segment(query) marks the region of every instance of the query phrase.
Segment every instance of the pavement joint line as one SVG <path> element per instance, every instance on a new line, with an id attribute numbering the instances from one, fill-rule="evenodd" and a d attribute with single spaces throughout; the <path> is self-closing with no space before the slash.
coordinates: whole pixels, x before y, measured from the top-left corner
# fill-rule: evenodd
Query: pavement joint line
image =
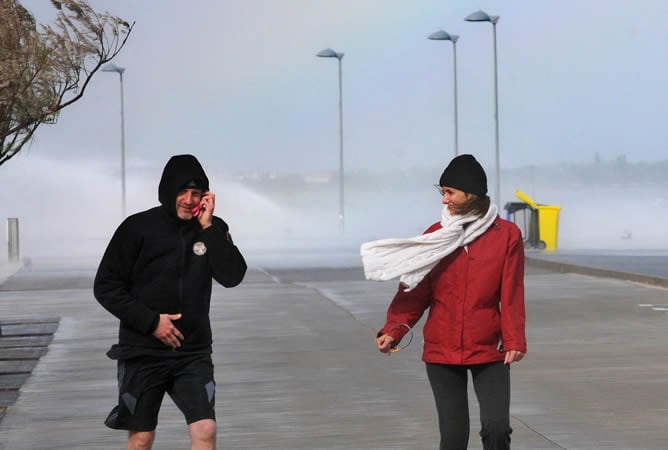
<path id="1" fill-rule="evenodd" d="M 36 361 L 40 359 L 39 357 L 30 357 L 12 358 L 0 357 L 0 361 Z M 0 374 L 3 374 L 3 372 L 0 372 Z"/>
<path id="2" fill-rule="evenodd" d="M 23 337 L 44 336 L 51 335 L 54 333 L 44 332 L 36 333 L 16 334 L 2 334 L 0 331 L 0 337 Z"/>
<path id="3" fill-rule="evenodd" d="M 257 266 L 253 268 L 264 274 L 270 277 L 274 283 L 278 284 L 282 284 L 281 279 L 276 276 L 270 273 L 265 269 L 263 267 Z"/>
<path id="4" fill-rule="evenodd" d="M 352 312 L 345 308 L 340 304 L 332 298 L 325 292 L 321 289 L 308 283 L 294 282 L 290 284 L 292 284 L 299 287 L 303 287 L 314 291 L 341 310 L 345 312 L 349 317 L 353 318 L 356 322 L 362 323 Z"/>
<path id="5" fill-rule="evenodd" d="M 0 348 L 5 349 L 35 349 L 48 348 L 48 345 L 44 346 L 26 345 L 13 345 L 15 346 L 0 347 Z"/>
<path id="6" fill-rule="evenodd" d="M 511 417 L 515 420 L 519 422 L 527 428 L 558 448 L 563 450 L 567 450 L 567 448 L 560 445 L 543 434 L 538 431 L 516 415 L 511 414 Z"/>

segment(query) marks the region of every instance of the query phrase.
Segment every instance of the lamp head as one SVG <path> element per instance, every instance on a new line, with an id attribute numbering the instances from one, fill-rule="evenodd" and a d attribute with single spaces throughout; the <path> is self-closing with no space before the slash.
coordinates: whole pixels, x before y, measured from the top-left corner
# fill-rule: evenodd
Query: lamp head
<path id="1" fill-rule="evenodd" d="M 456 43 L 459 37 L 458 35 L 450 34 L 443 30 L 440 30 L 433 33 L 428 36 L 428 39 L 433 40 L 443 40 L 450 41 L 454 43 Z"/>
<path id="2" fill-rule="evenodd" d="M 490 16 L 485 12 L 481 10 L 475 12 L 468 15 L 464 20 L 471 22 L 490 22 L 496 24 L 500 17 L 498 16 Z"/>
<path id="3" fill-rule="evenodd" d="M 120 67 L 112 63 L 111 63 L 104 65 L 101 69 L 101 71 L 106 72 L 115 72 L 121 74 L 125 71 L 125 68 Z"/>
<path id="4" fill-rule="evenodd" d="M 331 49 L 332 48 L 327 48 L 317 53 L 316 57 L 332 58 L 336 58 L 340 60 L 343 58 L 344 54 L 342 53 L 338 53 Z"/>

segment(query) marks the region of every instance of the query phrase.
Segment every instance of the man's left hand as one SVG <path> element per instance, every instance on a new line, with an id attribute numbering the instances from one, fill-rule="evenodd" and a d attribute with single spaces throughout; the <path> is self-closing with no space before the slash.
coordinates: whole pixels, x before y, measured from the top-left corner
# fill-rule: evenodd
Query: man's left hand
<path id="1" fill-rule="evenodd" d="M 215 206 L 215 194 L 212 192 L 205 192 L 202 196 L 200 213 L 197 217 L 198 220 L 203 229 L 208 228 L 212 223 Z"/>
<path id="2" fill-rule="evenodd" d="M 520 361 L 524 356 L 524 353 L 514 350 L 507 350 L 505 354 L 505 359 L 504 364 L 511 364 L 511 363 Z"/>

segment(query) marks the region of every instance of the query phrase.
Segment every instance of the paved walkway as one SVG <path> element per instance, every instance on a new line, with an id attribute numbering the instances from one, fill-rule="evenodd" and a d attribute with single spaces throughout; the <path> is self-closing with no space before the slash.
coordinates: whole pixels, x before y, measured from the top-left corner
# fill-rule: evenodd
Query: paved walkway
<path id="1" fill-rule="evenodd" d="M 389 357 L 376 352 L 372 341 L 396 284 L 363 281 L 360 269 L 253 269 L 238 289 L 214 288 L 212 307 L 220 449 L 437 449 L 438 435 L 433 401 L 420 356 L 420 328 L 410 348 Z M 529 355 L 513 368 L 512 424 L 514 449 L 651 449 L 668 449 L 668 348 L 666 341 L 668 290 L 620 281 L 530 269 L 526 277 Z M 42 357 L 0 426 L 0 449 L 124 449 L 125 433 L 106 429 L 102 424 L 116 397 L 115 365 L 103 354 L 115 339 L 117 322 L 94 301 L 90 287 L 92 270 L 86 266 L 70 270 L 34 266 L 32 273 L 24 269 L 0 287 L 0 317 L 9 320 L 41 316 L 62 318 L 47 354 Z M 166 398 L 161 415 L 155 449 L 188 449 L 185 423 L 171 401 Z M 471 449 L 479 449 L 477 411 L 472 398 Z"/>

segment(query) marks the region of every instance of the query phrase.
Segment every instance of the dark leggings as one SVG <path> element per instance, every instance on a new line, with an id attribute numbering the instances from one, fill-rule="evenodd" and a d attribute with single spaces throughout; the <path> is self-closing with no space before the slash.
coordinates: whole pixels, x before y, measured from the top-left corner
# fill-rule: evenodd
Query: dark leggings
<path id="1" fill-rule="evenodd" d="M 470 427 L 467 388 L 467 371 L 471 370 L 475 393 L 479 403 L 481 426 L 480 436 L 485 450 L 499 450 L 510 449 L 510 436 L 512 432 L 509 416 L 510 394 L 510 371 L 509 366 L 500 361 L 492 363 L 473 365 L 447 365 L 426 363 L 427 373 L 436 401 L 441 439 L 440 450 L 466 450 L 468 445 Z"/>

